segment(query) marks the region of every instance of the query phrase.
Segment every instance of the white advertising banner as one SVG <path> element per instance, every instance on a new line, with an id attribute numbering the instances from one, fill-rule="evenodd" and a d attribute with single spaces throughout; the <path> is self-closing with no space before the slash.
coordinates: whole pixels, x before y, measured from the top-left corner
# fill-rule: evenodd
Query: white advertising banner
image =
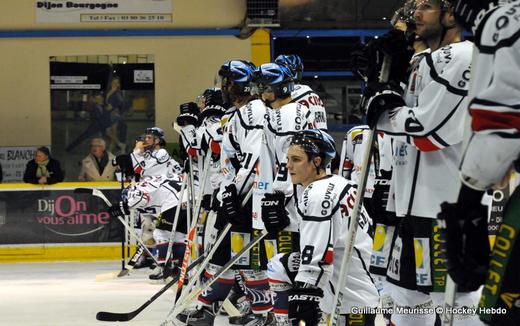
<path id="1" fill-rule="evenodd" d="M 27 162 L 33 159 L 35 150 L 40 146 L 19 146 L 15 147 L 0 147 L 0 163 L 2 167 L 3 175 L 3 183 L 18 183 L 23 182 L 23 174 L 24 174 Z"/>
<path id="2" fill-rule="evenodd" d="M 106 22 L 172 22 L 172 0 L 51 0 L 47 1 L 35 1 L 36 17 L 36 23 L 73 23 Z"/>

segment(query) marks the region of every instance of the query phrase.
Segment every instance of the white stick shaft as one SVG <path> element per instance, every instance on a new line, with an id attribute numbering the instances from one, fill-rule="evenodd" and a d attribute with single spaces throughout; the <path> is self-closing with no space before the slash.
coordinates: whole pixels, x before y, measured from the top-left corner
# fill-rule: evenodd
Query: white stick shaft
<path id="1" fill-rule="evenodd" d="M 350 219 L 349 227 L 345 242 L 345 251 L 342 258 L 337 287 L 334 297 L 334 309 L 333 309 L 330 317 L 331 325 L 336 326 L 338 322 L 338 318 L 342 302 L 343 290 L 345 286 L 348 273 L 349 263 L 352 255 L 358 227 L 358 223 L 362 208 L 362 201 L 363 199 L 370 168 L 370 161 L 374 142 L 376 135 L 374 126 L 368 133 L 366 139 L 363 139 L 364 147 L 364 155 L 361 165 L 362 169 L 361 174 L 358 180 L 358 184 L 357 193 L 351 218 Z M 385 55 L 379 78 L 381 82 L 387 82 L 391 64 L 391 57 Z"/>

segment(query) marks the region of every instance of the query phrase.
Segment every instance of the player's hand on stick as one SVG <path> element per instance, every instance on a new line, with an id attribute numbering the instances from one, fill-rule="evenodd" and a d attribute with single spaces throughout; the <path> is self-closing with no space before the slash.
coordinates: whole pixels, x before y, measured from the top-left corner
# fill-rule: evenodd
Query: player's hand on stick
<path id="1" fill-rule="evenodd" d="M 366 111 L 367 123 L 371 128 L 375 127 L 380 116 L 382 114 L 386 111 L 405 105 L 405 103 L 402 97 L 402 88 L 391 83 L 372 83 L 367 86 L 363 94 L 366 102 Z"/>
<path id="2" fill-rule="evenodd" d="M 262 219 L 264 223 L 266 229 L 270 232 L 277 232 L 282 230 L 290 224 L 290 221 L 287 212 L 285 208 L 285 200 L 286 198 L 284 192 L 276 192 L 274 193 L 267 193 L 261 201 L 261 211 Z"/>
<path id="3" fill-rule="evenodd" d="M 240 213 L 240 205 L 237 193 L 236 187 L 233 183 L 224 188 L 222 195 L 222 199 L 221 204 L 219 211 L 219 217 L 223 217 L 226 220 L 233 225 L 238 226 L 243 226 L 246 221 L 244 217 Z"/>
<path id="4" fill-rule="evenodd" d="M 309 284 L 297 284 L 297 286 L 289 291 L 288 299 L 289 307 L 288 317 L 293 326 L 298 326 L 302 320 L 306 326 L 314 326 L 318 325 L 321 315 L 321 311 L 319 307 L 319 303 L 323 297 L 323 290 L 314 286 L 307 287 Z"/>
<path id="5" fill-rule="evenodd" d="M 123 217 L 130 214 L 128 206 L 126 202 L 120 201 L 119 204 L 118 204 L 111 206 L 108 210 L 111 216 L 115 218 L 119 217 Z"/>
<path id="6" fill-rule="evenodd" d="M 488 268 L 490 251 L 487 227 L 487 208 L 480 203 L 483 192 L 477 191 L 463 185 L 460 193 L 458 202 L 454 204 L 445 202 L 441 204 L 441 211 L 438 215 L 439 223 L 446 237 L 446 253 L 448 273 L 457 285 L 459 290 L 463 292 L 476 290 L 485 282 Z"/>

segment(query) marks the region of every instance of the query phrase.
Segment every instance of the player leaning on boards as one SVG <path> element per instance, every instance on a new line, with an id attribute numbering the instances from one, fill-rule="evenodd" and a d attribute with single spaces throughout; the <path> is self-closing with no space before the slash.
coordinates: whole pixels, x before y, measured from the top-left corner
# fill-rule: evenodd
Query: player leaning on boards
<path id="1" fill-rule="evenodd" d="M 288 171 L 297 190 L 295 195 L 297 199 L 296 207 L 300 230 L 300 251 L 277 255 L 270 261 L 268 271 L 270 283 L 278 285 L 272 289 L 276 292 L 275 307 L 285 305 L 288 309 L 288 318 L 284 324 L 281 319 L 277 317 L 277 325 L 298 325 L 298 321 L 303 321 L 309 326 L 317 325 L 322 312 L 331 313 L 335 287 L 337 283 L 349 217 L 352 212 L 356 194 L 356 187 L 354 183 L 339 176 L 326 174 L 325 168 L 335 155 L 336 149 L 332 137 L 324 132 L 316 129 L 310 129 L 297 133 L 292 137 L 288 151 Z M 378 306 L 379 296 L 367 269 L 370 256 L 372 241 L 368 234 L 369 218 L 363 208 L 358 227 L 358 233 L 345 288 L 341 312 L 341 322 L 345 325 L 352 323 L 367 325 L 374 325 L 375 314 L 350 314 L 353 308 L 373 308 Z"/>
<path id="2" fill-rule="evenodd" d="M 416 0 L 414 15 L 417 33 L 429 46 L 431 53 L 427 53 L 418 65 L 415 78 L 408 85 L 403 99 L 401 90 L 389 84 L 370 84 L 365 94 L 368 99 L 366 108 L 368 124 L 377 128 L 394 139 L 394 163 L 393 180 L 395 187 L 395 213 L 403 218 L 399 226 L 399 234 L 392 251 L 387 275 L 393 300 L 398 306 L 423 307 L 432 299 L 435 305 L 443 305 L 446 280 L 446 264 L 440 253 L 440 234 L 436 219 L 440 203 L 455 200 L 460 184 L 458 177 L 458 165 L 461 160 L 465 110 L 469 85 L 472 42 L 461 41 L 461 31 L 453 14 L 452 2 L 445 0 Z M 392 321 L 397 325 L 430 325 L 434 323 L 435 316 L 414 314 L 404 315 L 392 315 Z M 478 301 L 478 294 L 474 292 L 464 292 L 457 295 L 457 305 L 475 307 Z M 466 325 L 478 323 L 478 316 L 455 315 L 454 325 Z M 385 48 L 391 48 L 391 43 Z"/>
<path id="3" fill-rule="evenodd" d="M 493 2 L 488 0 L 457 0 L 455 4 L 455 14 L 466 29 L 474 34 L 477 51 L 474 79 L 471 92 L 476 95 L 469 105 L 472 133 L 464 154 L 461 166 L 462 187 L 457 202 L 453 204 L 444 203 L 439 218 L 445 219 L 447 228 L 447 250 L 448 272 L 460 288 L 475 289 L 484 284 L 478 312 L 482 321 L 491 325 L 518 325 L 520 321 L 520 284 L 519 243 L 517 239 L 520 228 L 520 191 L 518 187 L 511 197 L 504 212 L 504 219 L 500 226 L 490 260 L 488 254 L 487 241 L 487 209 L 480 204 L 484 190 L 509 179 L 514 166 L 519 174 L 520 138 L 520 82 L 518 78 L 518 59 L 520 55 L 520 47 L 519 36 L 520 24 L 516 17 L 520 11 L 520 4 L 517 0 L 497 8 Z M 500 309 L 506 313 L 490 313 L 491 308 Z"/>

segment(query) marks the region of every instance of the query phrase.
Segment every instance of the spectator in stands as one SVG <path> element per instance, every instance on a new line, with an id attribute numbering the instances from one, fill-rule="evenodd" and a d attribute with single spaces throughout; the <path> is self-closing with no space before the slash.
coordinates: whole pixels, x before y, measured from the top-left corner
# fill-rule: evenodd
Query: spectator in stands
<path id="1" fill-rule="evenodd" d="M 116 167 L 111 164 L 115 156 L 110 152 L 106 151 L 106 142 L 101 138 L 92 138 L 90 145 L 90 152 L 82 161 L 81 170 L 78 179 L 81 181 L 111 181 L 115 180 L 115 173 Z"/>
<path id="2" fill-rule="evenodd" d="M 1 164 L 0 165 L 0 184 L 3 180 L 3 172 Z"/>
<path id="3" fill-rule="evenodd" d="M 51 157 L 49 149 L 46 147 L 39 147 L 35 153 L 35 158 L 27 163 L 23 179 L 25 183 L 40 184 L 42 185 L 47 184 L 52 184 L 62 182 L 64 178 L 64 173 L 61 168 L 59 161 Z"/>
<path id="4" fill-rule="evenodd" d="M 104 101 L 104 97 L 103 93 L 98 93 L 94 96 L 89 96 L 90 118 L 90 123 L 84 131 L 66 147 L 65 151 L 69 152 L 86 140 L 90 137 L 97 136 L 105 136 L 107 128 L 111 127 L 112 124 L 111 119 L 111 113 L 105 108 Z"/>

